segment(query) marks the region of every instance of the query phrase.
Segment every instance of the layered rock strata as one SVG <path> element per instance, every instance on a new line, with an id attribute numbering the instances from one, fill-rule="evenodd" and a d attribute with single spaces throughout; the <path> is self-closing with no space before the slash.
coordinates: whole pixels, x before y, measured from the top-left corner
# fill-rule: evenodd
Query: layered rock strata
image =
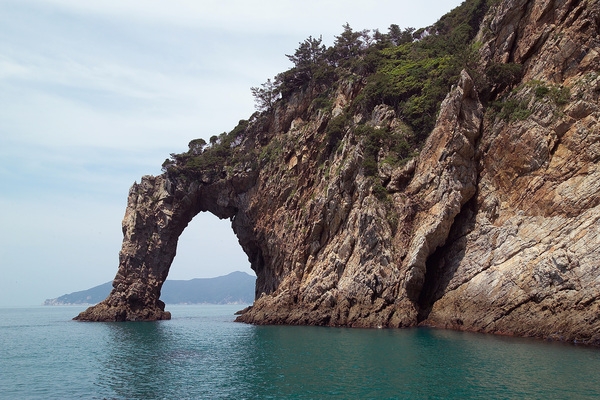
<path id="1" fill-rule="evenodd" d="M 437 278 L 428 290 L 430 309 L 424 323 L 440 327 L 598 343 L 600 339 L 600 226 L 598 220 L 600 216 L 600 131 L 598 127 L 600 83 L 599 29 L 600 9 L 598 2 L 586 1 L 506 1 L 484 22 L 483 51 L 488 62 L 515 62 L 524 65 L 523 82 L 511 93 L 512 98 L 526 104 L 532 114 L 526 118 L 505 120 L 493 115 L 485 120 L 482 138 L 477 149 L 479 177 L 477 195 L 460 216 L 449 239 L 428 263 L 428 271 Z M 539 96 L 541 87 L 569 94 L 561 99 Z"/>
<path id="2" fill-rule="evenodd" d="M 229 220 L 257 276 L 256 301 L 237 320 L 259 324 L 308 324 L 362 327 L 401 327 L 421 325 L 594 343 L 600 343 L 600 223 L 600 153 L 599 110 L 600 78 L 600 7 L 596 1 L 503 0 L 489 10 L 478 36 L 482 66 L 514 63 L 522 65 L 522 75 L 512 91 L 503 93 L 505 104 L 516 104 L 523 109 L 498 111 L 481 103 L 474 80 L 464 71 L 441 105 L 437 123 L 417 158 L 393 169 L 380 161 L 378 177 L 367 176 L 364 169 L 365 141 L 357 129 L 358 125 L 403 135 L 405 127 L 391 108 L 378 105 L 370 115 L 351 115 L 338 142 L 324 134 L 329 123 L 345 113 L 362 88 L 360 80 L 339 85 L 331 111 L 318 110 L 313 103 L 318 89 L 310 87 L 250 121 L 232 144 L 232 156 L 224 165 L 204 171 L 170 170 L 157 177 L 146 176 L 131 189 L 123 225 L 124 239 L 113 291 L 106 300 L 82 313 L 76 319 L 102 321 L 169 319 L 159 294 L 176 251 L 178 237 L 195 215 L 207 211 Z M 382 149 L 377 159 L 384 159 L 386 149 Z M 254 154 L 252 161 L 240 154 Z"/>

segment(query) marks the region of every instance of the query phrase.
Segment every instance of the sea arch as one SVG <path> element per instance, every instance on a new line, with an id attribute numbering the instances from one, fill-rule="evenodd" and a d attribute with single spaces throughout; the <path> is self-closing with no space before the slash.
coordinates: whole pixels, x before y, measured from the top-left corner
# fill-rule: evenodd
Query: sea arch
<path id="1" fill-rule="evenodd" d="M 75 319 L 89 321 L 126 321 L 170 319 L 171 316 L 160 299 L 161 288 L 167 277 L 177 249 L 178 239 L 193 218 L 201 212 L 209 212 L 221 219 L 229 219 L 240 244 L 247 255 L 252 269 L 257 273 L 256 293 L 273 291 L 273 284 L 260 273 L 265 264 L 265 254 L 254 231 L 251 213 L 253 188 L 256 183 L 257 174 L 249 169 L 232 174 L 205 173 L 198 177 L 165 173 L 158 176 L 144 176 L 139 183 L 134 183 L 129 191 L 126 212 L 122 223 L 123 241 L 119 257 L 119 269 L 113 281 L 113 289 L 105 300 L 79 314 Z"/>
<path id="2" fill-rule="evenodd" d="M 295 248 L 290 242 L 290 236 L 281 226 L 283 216 L 287 224 L 292 196 L 302 184 L 305 189 L 311 187 L 318 172 L 317 164 L 310 162 L 301 163 L 298 159 L 325 159 L 326 146 L 315 146 L 316 135 L 326 125 L 327 119 L 320 113 L 309 123 L 303 123 L 304 129 L 298 129 L 292 122 L 305 115 L 316 95 L 310 90 L 297 92 L 269 113 L 253 116 L 250 121 L 243 121 L 229 133 L 221 136 L 209 146 L 195 141 L 190 142 L 190 152 L 173 156 L 162 175 L 145 176 L 131 187 L 122 226 L 124 238 L 119 256 L 119 269 L 113 281 L 113 289 L 105 300 L 79 314 L 75 319 L 89 321 L 128 321 L 169 319 L 170 315 L 160 297 L 161 289 L 176 253 L 179 236 L 198 212 L 209 212 L 221 219 L 229 219 L 234 232 L 256 276 L 255 299 L 276 296 L 277 291 L 288 293 L 297 290 L 297 273 L 301 273 L 310 253 L 310 245 L 305 245 L 303 231 L 310 237 L 317 235 L 305 226 L 320 217 L 323 204 L 308 210 L 317 216 L 295 215 Z M 354 159 L 344 176 L 348 186 L 357 173 L 358 159 Z M 284 149 L 281 136 L 294 135 L 294 146 L 287 149 L 288 155 L 281 157 Z M 244 322 L 263 322 L 264 313 L 259 310 L 257 319 L 245 319 Z M 290 302 L 286 296 L 282 315 L 291 310 Z M 321 187 L 302 191 L 307 196 Z M 295 154 L 296 149 L 303 149 L 300 154 Z"/>

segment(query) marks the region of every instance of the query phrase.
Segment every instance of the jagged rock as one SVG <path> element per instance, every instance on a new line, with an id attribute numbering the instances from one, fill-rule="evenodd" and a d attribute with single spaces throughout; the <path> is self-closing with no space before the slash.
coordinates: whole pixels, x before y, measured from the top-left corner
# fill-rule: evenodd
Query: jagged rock
<path id="1" fill-rule="evenodd" d="M 207 211 L 232 221 L 232 227 L 257 276 L 256 299 L 236 320 L 258 324 L 307 324 L 361 327 L 402 327 L 420 324 L 449 328 L 540 337 L 600 344 L 600 182 L 600 133 L 598 128 L 600 85 L 600 4 L 592 1 L 502 0 L 489 10 L 478 33 L 482 70 L 491 64 L 522 63 L 521 80 L 510 93 L 497 93 L 523 108 L 516 116 L 485 110 L 472 78 L 464 71 L 441 105 L 436 125 L 418 156 L 396 168 L 379 163 L 375 177 L 364 174 L 365 141 L 353 127 L 364 125 L 401 134 L 402 122 L 391 107 L 377 105 L 369 115 L 345 115 L 365 84 L 360 80 L 341 82 L 328 111 L 315 106 L 317 86 L 295 92 L 269 112 L 254 117 L 225 150 L 229 155 L 217 164 L 199 169 L 178 166 L 157 177 L 146 176 L 130 190 L 123 226 L 124 239 L 112 292 L 106 300 L 76 317 L 82 320 L 130 320 L 170 318 L 158 297 L 174 256 L 179 235 L 197 213 Z M 334 135 L 327 131 L 330 122 L 346 118 Z"/>
<path id="2" fill-rule="evenodd" d="M 599 343 L 600 339 L 599 299 L 600 293 L 599 256 L 596 249 L 600 246 L 599 143 L 598 63 L 594 48 L 598 49 L 598 2 L 562 2 L 522 1 L 514 31 L 518 40 L 511 46 L 496 46 L 490 57 L 498 59 L 514 59 L 525 63 L 524 80 L 570 87 L 571 94 L 565 106 L 532 97 L 527 86 L 521 86 L 516 95 L 520 100 L 530 98 L 533 114 L 525 120 L 503 121 L 493 115 L 485 120 L 481 142 L 478 146 L 480 171 L 477 196 L 460 218 L 461 222 L 444 246 L 428 263 L 428 272 L 439 279 L 428 288 L 429 303 L 433 306 L 424 323 L 441 327 Z M 507 18 L 499 12 L 492 20 Z M 552 33 L 532 36 L 532 31 Z M 513 54 L 505 55 L 505 47 L 512 49 Z M 512 6 L 514 2 L 506 1 L 503 6 Z"/>
<path id="3" fill-rule="evenodd" d="M 469 76 L 463 72 L 460 82 L 443 103 L 437 127 L 429 138 L 416 168 L 415 177 L 403 195 L 408 198 L 393 206 L 406 226 L 418 220 L 414 230 L 403 230 L 395 237 L 384 205 L 368 192 L 368 179 L 360 173 L 362 152 L 360 146 L 351 146 L 352 134 L 342 140 L 342 148 L 334 156 L 329 169 L 337 172 L 318 182 L 313 181 L 315 165 L 301 160 L 316 160 L 319 149 L 295 145 L 276 171 L 233 173 L 217 177 L 204 173 L 198 181 L 183 175 L 146 176 L 130 190 L 127 209 L 123 222 L 124 238 L 118 273 L 113 283 L 114 288 L 108 299 L 78 316 L 82 320 L 116 320 L 163 319 L 169 317 L 159 299 L 160 289 L 175 255 L 177 239 L 189 222 L 198 212 L 209 211 L 221 218 L 232 218 L 232 226 L 257 275 L 257 298 L 253 307 L 239 317 L 240 321 L 259 323 L 319 324 L 356 326 L 410 326 L 416 324 L 418 311 L 415 295 L 408 297 L 400 283 L 417 292 L 423 282 L 414 276 L 423 272 L 426 257 L 445 240 L 454 217 L 474 192 L 475 177 L 473 143 L 480 133 L 481 107 Z M 292 124 L 288 139 L 301 145 L 320 122 L 316 120 Z M 410 258 L 404 264 L 393 246 L 399 241 L 410 242 Z M 309 154 L 297 155 L 296 148 L 304 149 Z M 388 113 L 385 119 L 390 125 L 394 118 Z M 434 217 L 431 208 L 440 211 Z"/>

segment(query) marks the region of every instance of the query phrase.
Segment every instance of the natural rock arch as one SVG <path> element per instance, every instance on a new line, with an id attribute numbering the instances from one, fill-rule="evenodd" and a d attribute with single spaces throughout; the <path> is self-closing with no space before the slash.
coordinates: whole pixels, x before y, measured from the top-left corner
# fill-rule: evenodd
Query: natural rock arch
<path id="1" fill-rule="evenodd" d="M 124 237 L 122 248 L 119 254 L 119 268 L 114 280 L 112 293 L 104 301 L 80 314 L 76 319 L 95 321 L 156 320 L 169 319 L 171 314 L 164 310 L 165 304 L 159 300 L 161 289 L 176 253 L 179 237 L 192 219 L 200 212 L 209 212 L 221 219 L 230 219 L 234 230 L 254 270 L 260 270 L 264 261 L 247 216 L 244 211 L 247 207 L 247 194 L 256 181 L 256 174 L 251 172 L 241 172 L 230 179 L 221 178 L 215 174 L 206 174 L 201 179 L 192 181 L 185 176 L 170 176 L 166 174 L 155 176 L 144 176 L 139 184 L 135 183 L 129 191 L 128 202 L 122 228 Z M 268 285 L 264 280 L 257 279 L 257 290 L 267 290 Z"/>

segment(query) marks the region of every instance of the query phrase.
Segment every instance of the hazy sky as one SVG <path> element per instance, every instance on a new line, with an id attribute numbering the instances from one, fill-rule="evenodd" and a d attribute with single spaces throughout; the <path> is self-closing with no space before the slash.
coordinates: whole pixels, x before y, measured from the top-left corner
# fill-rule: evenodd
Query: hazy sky
<path id="1" fill-rule="evenodd" d="M 306 0 L 301 2 L 285 0 L 113 0 L 95 1 L 73 0 L 0 0 L 0 306 L 37 305 L 48 299 L 110 281 L 116 273 L 122 237 L 121 228 L 129 187 L 143 175 L 160 173 L 161 164 L 170 153 L 186 151 L 189 140 L 230 131 L 240 119 L 246 119 L 255 111 L 250 89 L 292 66 L 284 54 L 292 54 L 304 38 L 323 36 L 324 44 L 331 45 L 347 21 L 354 30 L 375 29 L 386 32 L 390 24 L 418 28 L 427 26 L 462 2 L 458 0 Z M 237 270 L 252 272 L 228 222 L 206 214 L 197 216 L 181 237 L 177 255 L 169 276 L 170 280 L 218 276 Z"/>

